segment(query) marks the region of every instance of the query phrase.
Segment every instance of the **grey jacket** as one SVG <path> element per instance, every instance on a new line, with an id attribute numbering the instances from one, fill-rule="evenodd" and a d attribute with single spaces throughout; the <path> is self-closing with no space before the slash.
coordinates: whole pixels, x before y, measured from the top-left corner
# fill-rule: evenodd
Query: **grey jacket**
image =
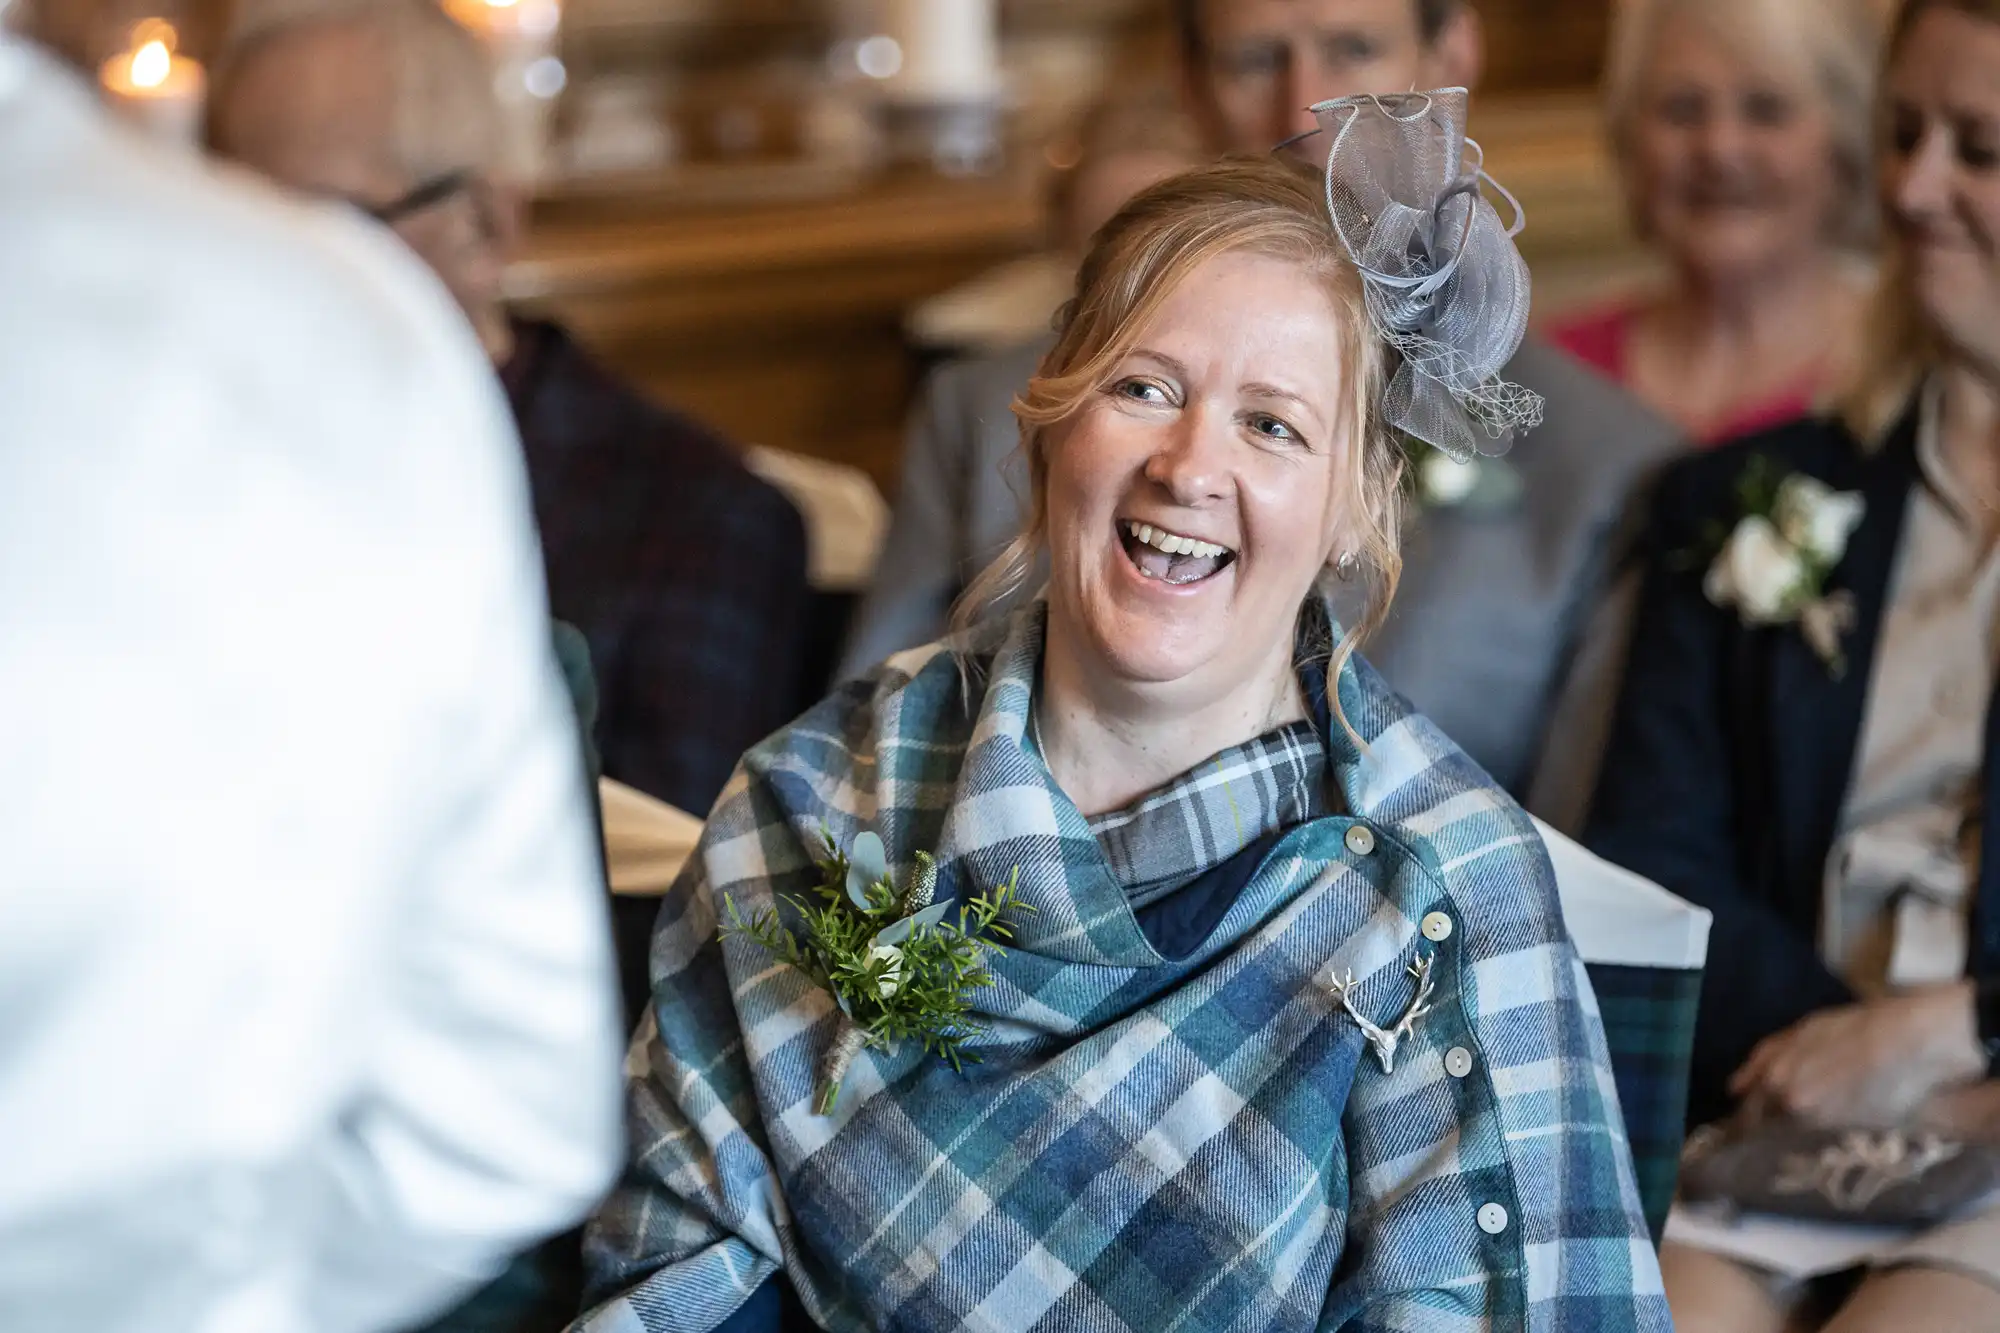
<path id="1" fill-rule="evenodd" d="M 1637 491 L 1657 466 L 1680 448 L 1675 431 L 1614 386 L 1550 347 L 1530 342 L 1508 367 L 1507 376 L 1545 396 L 1545 424 L 1518 440 L 1505 461 L 1522 483 L 1519 500 L 1496 510 L 1441 508 L 1416 513 L 1404 532 L 1405 569 L 1390 618 L 1363 651 L 1379 671 L 1511 792 L 1527 797 L 1558 827 L 1575 828 L 1616 684 L 1617 652 L 1577 652 L 1590 620 L 1616 620 L 1598 607 L 1622 551 Z M 1010 405 L 1048 346 L 1042 342 L 945 365 L 933 376 L 909 434 L 900 496 L 876 580 L 857 617 L 841 674 L 855 675 L 891 653 L 940 636 L 954 597 L 1021 529 L 1027 478 Z M 1549 719 L 1560 714 L 1565 735 L 1546 766 L 1540 763 Z M 1591 644 L 1622 641 L 1622 624 L 1593 628 Z"/>

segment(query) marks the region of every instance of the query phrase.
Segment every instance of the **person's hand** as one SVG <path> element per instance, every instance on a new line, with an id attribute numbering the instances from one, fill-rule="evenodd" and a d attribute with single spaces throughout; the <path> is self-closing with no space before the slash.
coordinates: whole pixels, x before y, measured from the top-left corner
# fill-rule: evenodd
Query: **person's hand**
<path id="1" fill-rule="evenodd" d="M 1918 1111 L 1915 1122 L 1918 1127 L 1954 1139 L 2000 1143 L 2000 1079 L 1985 1079 L 1978 1082 L 1937 1092 L 1930 1097 Z"/>
<path id="2" fill-rule="evenodd" d="M 1982 1078 L 1987 1062 L 1977 1037 L 1970 983 L 1960 983 L 1818 1012 L 1760 1043 L 1731 1080 L 1730 1089 L 1755 1113 L 1774 1113 L 1821 1124 L 1888 1125 L 1900 1123 L 1937 1091 Z"/>

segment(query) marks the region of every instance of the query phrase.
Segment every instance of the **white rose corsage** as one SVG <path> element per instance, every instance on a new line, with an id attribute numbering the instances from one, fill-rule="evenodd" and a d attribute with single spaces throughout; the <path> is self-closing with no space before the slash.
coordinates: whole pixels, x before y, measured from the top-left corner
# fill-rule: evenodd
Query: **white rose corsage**
<path id="1" fill-rule="evenodd" d="M 1865 502 L 1858 492 L 1836 492 L 1819 480 L 1797 473 L 1780 475 L 1768 459 L 1754 458 L 1737 487 L 1742 515 L 1723 541 L 1705 575 L 1702 591 L 1715 606 L 1734 608 L 1745 626 L 1767 626 L 1796 623 L 1803 638 L 1836 678 L 1844 674 L 1846 664 L 1841 639 L 1852 628 L 1855 613 L 1852 595 L 1844 590 L 1828 592 L 1824 586 L 1862 516 Z"/>

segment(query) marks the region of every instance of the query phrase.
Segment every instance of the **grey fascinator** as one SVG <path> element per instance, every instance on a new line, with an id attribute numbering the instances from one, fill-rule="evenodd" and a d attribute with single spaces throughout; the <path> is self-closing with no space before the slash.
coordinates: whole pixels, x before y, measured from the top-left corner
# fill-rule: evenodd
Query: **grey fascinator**
<path id="1" fill-rule="evenodd" d="M 1335 99 L 1312 107 L 1327 145 L 1325 180 L 1328 210 L 1338 238 L 1363 277 L 1369 313 L 1380 335 L 1399 355 L 1400 363 L 1384 396 L 1388 424 L 1464 463 L 1476 453 L 1504 454 L 1514 434 L 1540 424 L 1543 404 L 1539 395 L 1498 378 L 1525 336 L 1530 304 L 1530 274 L 1513 241 L 1525 221 L 1518 203 L 1483 172 L 1480 146 L 1465 137 L 1467 91 L 1455 90 Z M 1504 198 L 1513 216 L 1507 224 L 1481 191 L 1483 181 Z"/>

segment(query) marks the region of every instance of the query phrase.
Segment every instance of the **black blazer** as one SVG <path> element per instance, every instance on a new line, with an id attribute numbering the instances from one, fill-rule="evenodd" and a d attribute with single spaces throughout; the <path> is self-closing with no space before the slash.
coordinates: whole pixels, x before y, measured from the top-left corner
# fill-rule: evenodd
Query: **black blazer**
<path id="1" fill-rule="evenodd" d="M 1621 695 L 1584 840 L 1592 849 L 1714 912 L 1692 1070 L 1690 1122 L 1700 1124 L 1728 1112 L 1727 1080 L 1757 1042 L 1813 1012 L 1854 998 L 1816 953 L 1824 874 L 1854 767 L 1879 632 L 1911 487 L 1916 482 L 1916 411 L 1911 408 L 1879 449 L 1867 452 L 1840 424 L 1822 420 L 1801 421 L 1677 462 L 1661 478 L 1645 543 L 1646 576 Z M 1827 586 L 1851 592 L 1857 621 L 1843 641 L 1848 671 L 1836 680 L 1791 624 L 1747 629 L 1734 611 L 1710 604 L 1701 587 L 1714 537 L 1738 519 L 1735 483 L 1756 454 L 1866 499 L 1862 519 Z M 2000 973 L 2000 857 L 1984 857 L 1979 871 L 1967 972 L 1980 978 Z M 1988 704 L 1984 794 L 1986 827 L 2000 829 L 2000 787 L 1993 770 L 2000 711 Z"/>

